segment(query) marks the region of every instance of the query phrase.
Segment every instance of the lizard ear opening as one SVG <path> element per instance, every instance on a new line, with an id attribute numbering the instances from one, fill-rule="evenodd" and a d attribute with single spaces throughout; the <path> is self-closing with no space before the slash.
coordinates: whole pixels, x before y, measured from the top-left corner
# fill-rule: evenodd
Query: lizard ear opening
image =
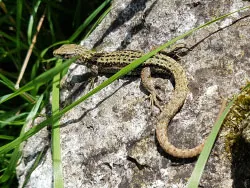
<path id="1" fill-rule="evenodd" d="M 75 55 L 90 54 L 92 51 L 83 46 L 74 44 L 69 44 L 71 45 L 71 49 L 74 49 L 74 53 Z"/>

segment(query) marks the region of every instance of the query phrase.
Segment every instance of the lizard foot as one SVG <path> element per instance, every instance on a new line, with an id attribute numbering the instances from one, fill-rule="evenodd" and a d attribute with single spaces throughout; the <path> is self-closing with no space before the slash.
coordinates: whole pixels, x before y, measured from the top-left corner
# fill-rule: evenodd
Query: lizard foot
<path id="1" fill-rule="evenodd" d="M 94 77 L 90 77 L 88 80 L 90 84 L 90 90 L 94 88 L 94 84 L 98 79 L 98 77 L 96 76 L 92 76 Z"/>
<path id="2" fill-rule="evenodd" d="M 160 101 L 162 101 L 161 97 L 157 94 L 155 87 L 157 86 L 155 81 L 154 80 L 151 76 L 151 74 L 150 67 L 144 67 L 141 72 L 141 75 L 142 83 L 146 90 L 150 93 L 149 98 L 150 96 L 150 102 L 152 109 L 154 105 L 159 108 L 162 113 L 163 110 L 159 102 Z"/>
<path id="3" fill-rule="evenodd" d="M 153 106 L 157 106 L 155 107 L 159 108 L 160 112 L 164 111 L 163 110 L 160 104 L 158 99 L 156 98 L 159 98 L 161 100 L 159 96 L 155 93 L 151 93 L 149 96 L 150 100 L 151 108 L 153 111 Z"/>

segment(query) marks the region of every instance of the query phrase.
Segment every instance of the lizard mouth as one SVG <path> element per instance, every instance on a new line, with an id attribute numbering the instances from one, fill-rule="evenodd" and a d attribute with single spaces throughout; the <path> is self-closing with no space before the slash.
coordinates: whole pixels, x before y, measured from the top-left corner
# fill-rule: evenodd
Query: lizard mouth
<path id="1" fill-rule="evenodd" d="M 55 57 L 65 59 L 71 59 L 73 57 L 72 54 L 62 54 L 64 55 L 58 54 L 53 54 Z"/>

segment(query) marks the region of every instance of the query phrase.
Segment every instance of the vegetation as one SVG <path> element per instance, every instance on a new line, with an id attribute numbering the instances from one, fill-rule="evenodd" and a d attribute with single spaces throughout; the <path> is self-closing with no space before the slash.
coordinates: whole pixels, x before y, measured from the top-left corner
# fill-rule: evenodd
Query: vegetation
<path id="1" fill-rule="evenodd" d="M 233 14 L 231 13 L 222 16 L 193 29 L 170 41 L 142 57 L 123 69 L 81 98 L 63 109 L 59 109 L 59 89 L 57 86 L 60 80 L 60 75 L 75 59 L 69 60 L 63 63 L 52 57 L 52 51 L 58 44 L 76 42 L 86 37 L 110 10 L 109 4 L 111 0 L 101 1 L 64 1 L 60 2 L 56 1 L 43 1 L 37 0 L 30 2 L 19 0 L 17 1 L 0 1 L 0 11 L 1 15 L 0 20 L 0 61 L 1 65 L 0 72 L 0 140 L 0 187 L 16 187 L 15 170 L 18 160 L 21 155 L 21 149 L 20 144 L 27 139 L 49 124 L 52 125 L 53 149 L 53 157 L 54 179 L 54 187 L 63 187 L 63 181 L 61 167 L 60 146 L 58 122 L 62 115 L 118 78 L 124 75 L 141 64 L 148 58 L 152 56 L 168 46 L 200 29 Z M 197 187 L 199 180 L 212 147 L 222 122 L 229 110 L 231 102 L 218 121 L 216 129 L 212 133 L 210 139 L 197 163 L 199 166 L 198 170 L 194 171 L 189 183 L 190 187 Z M 52 108 L 52 115 L 39 124 L 31 128 L 26 132 L 24 131 L 29 122 L 40 115 L 40 111 L 49 104 L 48 103 L 51 91 L 53 99 Z M 37 157 L 36 162 L 30 172 L 31 173 L 43 155 L 43 150 Z"/>
<path id="2" fill-rule="evenodd" d="M 92 30 L 98 19 L 107 8 L 108 1 L 95 0 L 95 1 L 52 1 L 40 1 L 42 0 L 28 1 L 18 0 L 16 1 L 0 1 L 0 62 L 1 66 L 0 71 L 0 131 L 0 146 L 4 146 L 22 135 L 28 122 L 32 120 L 39 115 L 40 110 L 48 104 L 49 96 L 53 86 L 53 97 L 59 101 L 59 95 L 52 83 L 56 84 L 60 72 L 69 66 L 70 63 L 55 68 L 56 59 L 52 57 L 52 52 L 55 46 L 61 43 L 76 42 L 84 37 Z M 15 172 L 15 168 L 18 159 L 21 153 L 17 147 L 15 150 L 11 150 L 0 155 L 0 187 L 16 187 Z M 53 104 L 53 110 L 57 111 L 60 104 Z M 59 140 L 54 140 L 56 144 Z M 57 148 L 55 153 L 59 153 Z"/>

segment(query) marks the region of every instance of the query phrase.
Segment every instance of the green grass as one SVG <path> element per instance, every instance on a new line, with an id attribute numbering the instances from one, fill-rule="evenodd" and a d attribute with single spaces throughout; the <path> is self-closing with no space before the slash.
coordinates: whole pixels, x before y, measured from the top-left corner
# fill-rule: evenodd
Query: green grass
<path id="1" fill-rule="evenodd" d="M 30 2 L 17 0 L 18 1 L 0 1 L 0 9 L 4 13 L 0 20 L 0 61 L 1 65 L 0 74 L 0 104 L 0 146 L 4 147 L 12 141 L 23 136 L 25 126 L 31 121 L 38 116 L 41 110 L 48 104 L 50 92 L 52 91 L 53 102 L 52 106 L 53 114 L 57 114 L 59 107 L 59 97 L 58 84 L 60 77 L 60 73 L 68 67 L 74 60 L 69 61 L 62 64 L 56 64 L 56 59 L 52 57 L 52 52 L 55 47 L 61 44 L 74 42 L 88 36 L 90 30 L 93 30 L 96 25 L 104 15 L 108 13 L 110 0 L 83 1 L 63 1 L 59 3 L 58 1 L 42 1 L 38 0 Z M 17 187 L 17 182 L 15 178 L 15 169 L 18 160 L 21 155 L 20 141 L 16 147 L 0 155 L 0 187 Z M 60 154 L 60 150 L 59 129 L 53 129 L 52 133 L 53 139 L 53 150 L 54 170 L 54 183 L 55 187 L 61 187 L 63 184 Z M 34 45 L 28 64 L 21 81 L 19 90 L 15 87 L 18 76 L 29 48 Z M 35 167 L 39 162 L 41 155 L 38 155 L 36 161 L 29 173 L 31 174 Z M 37 32 L 39 20 L 41 24 L 41 29 Z M 40 18 L 44 15 L 45 20 L 42 23 Z M 55 122 L 53 126 L 57 126 L 59 122 Z M 36 34 L 37 38 L 33 39 Z M 26 178 L 25 182 L 29 181 Z"/>
<path id="2" fill-rule="evenodd" d="M 183 34 L 169 41 L 158 48 L 146 54 L 115 74 L 85 95 L 79 99 L 63 109 L 59 110 L 59 89 L 60 75 L 75 59 L 68 60 L 62 64 L 59 60 L 56 64 L 56 59 L 52 57 L 52 50 L 57 46 L 61 44 L 75 42 L 88 36 L 95 27 L 105 16 L 110 10 L 109 1 L 103 1 L 95 6 L 89 16 L 85 15 L 85 20 L 79 20 L 82 10 L 82 1 L 77 1 L 71 5 L 76 7 L 69 8 L 66 0 L 59 4 L 57 1 L 34 1 L 30 3 L 23 1 L 18 1 L 12 5 L 4 2 L 0 2 L 1 7 L 5 14 L 0 20 L 0 36 L 0 62 L 3 68 L 0 71 L 0 81 L 1 85 L 0 96 L 0 137 L 1 141 L 0 150 L 0 187 L 11 187 L 16 186 L 15 175 L 15 168 L 18 159 L 21 154 L 20 144 L 49 124 L 52 125 L 52 150 L 54 187 L 63 187 L 62 166 L 60 152 L 60 132 L 59 119 L 68 111 L 120 77 L 126 74 L 163 49 L 168 47 L 177 41 L 215 22 L 227 17 L 240 10 L 224 15 L 206 23 Z M 197 165 L 189 182 L 189 187 L 198 187 L 199 180 L 214 142 L 227 111 L 225 111 L 220 119 L 219 119 L 208 140 L 203 151 L 198 160 Z M 14 87 L 27 52 L 32 43 L 40 17 L 45 14 L 45 20 L 36 40 L 29 63 L 21 82 L 19 90 Z M 33 127 L 26 132 L 23 131 L 28 123 L 38 116 L 40 112 L 48 103 L 50 91 L 52 91 L 52 115 L 39 124 Z M 30 171 L 30 175 L 43 156 L 43 150 L 37 157 L 36 162 Z M 62 29 L 61 21 L 67 26 L 71 25 L 70 29 Z M 241 8 L 241 10 L 248 9 L 249 7 Z M 11 25 L 13 30 L 9 31 Z"/>

